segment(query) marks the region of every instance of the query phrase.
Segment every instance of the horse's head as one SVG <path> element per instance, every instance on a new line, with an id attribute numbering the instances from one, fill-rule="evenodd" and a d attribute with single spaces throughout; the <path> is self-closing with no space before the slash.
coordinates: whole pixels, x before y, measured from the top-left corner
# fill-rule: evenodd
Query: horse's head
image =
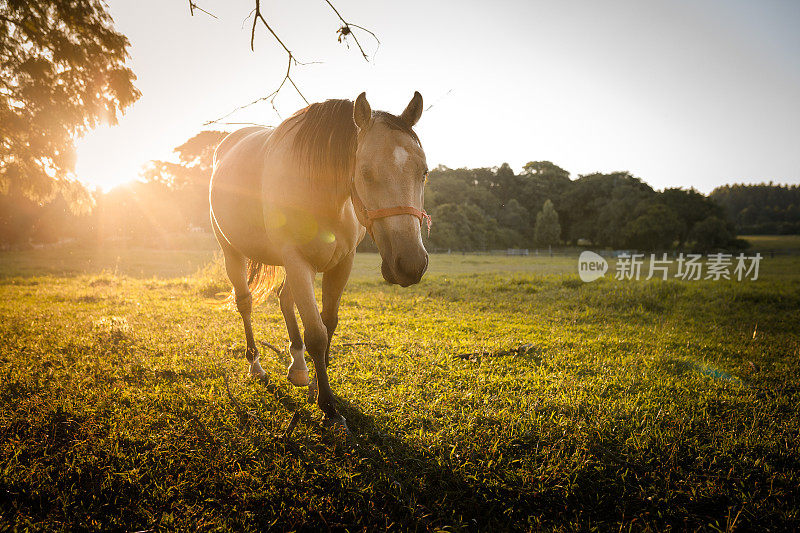
<path id="1" fill-rule="evenodd" d="M 399 117 L 379 110 L 373 113 L 364 93 L 359 95 L 354 105 L 354 120 L 358 128 L 358 141 L 356 153 L 353 200 L 359 218 L 371 234 L 382 256 L 382 273 L 387 282 L 408 286 L 419 282 L 428 265 L 428 254 L 423 245 L 421 231 L 424 222 L 430 221 L 423 209 L 423 194 L 428 169 L 424 152 L 417 136 L 412 129 L 422 114 L 422 96 L 416 91 L 411 101 Z"/>

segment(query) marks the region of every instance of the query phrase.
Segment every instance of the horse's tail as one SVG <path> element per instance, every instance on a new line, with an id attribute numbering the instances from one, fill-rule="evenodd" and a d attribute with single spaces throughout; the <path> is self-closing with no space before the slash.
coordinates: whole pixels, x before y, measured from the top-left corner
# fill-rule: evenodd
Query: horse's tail
<path id="1" fill-rule="evenodd" d="M 264 264 L 247 258 L 247 273 L 248 285 L 252 299 L 253 306 L 257 305 L 265 300 L 271 292 L 281 286 L 285 278 L 285 271 L 283 267 Z M 235 304 L 235 295 L 233 289 L 225 300 L 221 303 L 226 304 Z"/>
<path id="2" fill-rule="evenodd" d="M 282 266 L 268 265 L 254 261 L 248 259 L 248 284 L 253 300 L 253 305 L 256 305 L 266 299 L 270 293 L 279 287 L 285 279 L 285 271 Z"/>

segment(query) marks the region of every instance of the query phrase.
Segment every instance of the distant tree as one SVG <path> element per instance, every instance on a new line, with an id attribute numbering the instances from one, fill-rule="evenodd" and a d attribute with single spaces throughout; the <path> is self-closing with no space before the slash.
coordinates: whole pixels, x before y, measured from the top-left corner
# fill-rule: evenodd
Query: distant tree
<path id="1" fill-rule="evenodd" d="M 532 161 L 525 164 L 522 172 L 517 178 L 517 184 L 513 196 L 528 212 L 528 222 L 526 230 L 522 232 L 527 245 L 534 244 L 534 231 L 536 214 L 541 210 L 545 200 L 549 198 L 553 201 L 554 206 L 559 213 L 562 209 L 562 199 L 566 191 L 571 185 L 568 172 L 556 165 L 548 161 Z M 562 234 L 564 234 L 562 219 Z"/>
<path id="2" fill-rule="evenodd" d="M 711 216 L 724 218 L 723 210 L 717 203 L 693 189 L 669 188 L 659 194 L 659 201 L 670 209 L 678 218 L 680 223 L 676 236 L 678 248 L 682 248 L 697 223 Z"/>
<path id="3" fill-rule="evenodd" d="M 669 207 L 657 202 L 642 203 L 637 209 L 634 217 L 624 230 L 626 247 L 649 251 L 670 249 L 682 227 L 681 222 L 676 214 Z"/>
<path id="4" fill-rule="evenodd" d="M 627 230 L 640 211 L 644 209 L 655 200 L 656 194 L 649 186 L 634 178 L 630 180 L 619 180 L 610 192 L 610 197 L 606 199 L 605 204 L 600 208 L 596 222 L 596 237 L 595 242 L 604 246 L 609 246 L 613 248 L 626 248 L 631 247 Z"/>
<path id="5" fill-rule="evenodd" d="M 655 195 L 653 189 L 641 180 L 624 171 L 607 174 L 596 173 L 580 176 L 577 180 L 573 181 L 560 200 L 561 205 L 560 210 L 562 227 L 568 228 L 569 233 L 562 236 L 567 240 L 589 239 L 594 245 L 620 247 L 624 245 L 624 228 L 632 219 L 635 208 L 643 201 L 651 200 Z"/>
<path id="6" fill-rule="evenodd" d="M 570 176 L 569 172 L 549 161 L 530 161 L 523 166 L 523 176 L 544 176 L 563 181 L 568 181 Z"/>
<path id="7" fill-rule="evenodd" d="M 88 225 L 91 219 L 87 213 L 76 214 L 67 199 L 59 192 L 50 202 L 44 204 L 31 200 L 16 190 L 0 196 L 0 247 L 26 248 L 31 243 L 52 243 L 64 239 L 83 239 L 86 235 Z"/>
<path id="8" fill-rule="evenodd" d="M 496 220 L 488 216 L 477 206 L 469 204 L 444 204 L 436 207 L 432 214 L 436 221 L 429 240 L 434 247 L 458 250 L 484 250 L 502 247 L 506 244 L 499 237 L 499 227 Z"/>
<path id="9" fill-rule="evenodd" d="M 545 246 L 557 244 L 559 241 L 561 233 L 561 228 L 559 222 L 558 214 L 555 209 L 552 201 L 548 199 L 545 202 L 542 209 L 537 215 L 534 233 L 536 243 Z"/>
<path id="10" fill-rule="evenodd" d="M 710 216 L 696 224 L 692 232 L 691 237 L 694 242 L 693 248 L 698 251 L 703 251 L 705 252 L 723 249 L 729 246 L 733 240 L 733 236 L 730 231 L 726 222 L 721 218 L 714 216 Z"/>
<path id="11" fill-rule="evenodd" d="M 713 190 L 709 197 L 723 208 L 728 219 L 734 223 L 737 232 L 745 234 L 800 234 L 800 185 L 777 185 L 770 182 L 750 185 L 740 184 L 726 185 Z"/>
<path id="12" fill-rule="evenodd" d="M 473 170 L 467 169 L 451 169 L 440 164 L 438 167 L 433 169 L 429 172 L 428 181 L 426 188 L 426 204 L 431 210 L 434 205 L 441 205 L 449 203 L 456 204 L 462 204 L 466 202 L 469 194 L 477 185 Z"/>
<path id="13" fill-rule="evenodd" d="M 506 203 L 517 195 L 517 177 L 508 163 L 504 163 L 494 170 L 491 186 L 494 196 L 498 199 L 501 204 Z"/>
<path id="14" fill-rule="evenodd" d="M 228 133 L 214 130 L 201 132 L 173 150 L 178 156 L 178 162 L 155 160 L 149 163 L 143 173 L 144 182 L 163 185 L 162 194 L 169 196 L 175 214 L 181 216 L 184 228 L 189 224 L 210 230 L 208 214 L 208 189 L 212 171 L 214 151 L 219 143 Z"/>
<path id="15" fill-rule="evenodd" d="M 498 211 L 497 221 L 501 227 L 509 229 L 519 235 L 521 240 L 522 236 L 530 232 L 530 214 L 526 208 L 522 206 L 517 199 L 513 198 L 502 205 Z"/>
<path id="16" fill-rule="evenodd" d="M 115 123 L 119 114 L 141 95 L 133 84 L 135 76 L 126 65 L 129 42 L 125 36 L 115 31 L 105 3 L 100 0 L 68 0 L 38 1 L 0 0 L 0 193 L 15 192 L 36 201 L 47 201 L 60 192 L 78 208 L 87 206 L 88 196 L 73 174 L 75 159 L 73 139 L 103 121 Z"/>

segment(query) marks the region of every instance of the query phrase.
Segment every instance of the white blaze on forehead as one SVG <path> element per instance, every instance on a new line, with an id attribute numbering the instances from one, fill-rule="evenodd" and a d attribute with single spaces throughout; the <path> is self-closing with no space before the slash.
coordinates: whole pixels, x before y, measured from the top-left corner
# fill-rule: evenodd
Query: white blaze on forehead
<path id="1" fill-rule="evenodd" d="M 404 148 L 400 146 L 396 146 L 393 153 L 395 162 L 398 167 L 401 168 L 403 167 L 409 156 L 408 152 Z"/>

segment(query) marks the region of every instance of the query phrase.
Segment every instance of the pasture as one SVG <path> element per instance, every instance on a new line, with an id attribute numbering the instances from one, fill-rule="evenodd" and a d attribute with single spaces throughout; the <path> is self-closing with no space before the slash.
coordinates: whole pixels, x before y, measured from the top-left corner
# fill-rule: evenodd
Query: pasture
<path id="1" fill-rule="evenodd" d="M 286 381 L 287 339 L 276 298 L 256 309 L 253 318 L 257 339 L 272 343 L 284 353 L 261 349 L 266 382 L 247 380 L 241 319 L 234 310 L 216 308 L 212 295 L 226 287 L 209 246 L 184 251 L 55 249 L 1 253 L 0 267 L 0 529 L 244 530 L 406 529 L 425 530 L 780 530 L 800 528 L 800 393 L 800 257 L 764 258 L 758 281 L 618 281 L 607 277 L 586 285 L 577 278 L 577 258 L 434 255 L 423 283 L 404 290 L 381 282 L 376 255 L 361 254 L 343 299 L 329 374 L 353 435 L 349 439 L 322 430 L 319 410 Z"/>

